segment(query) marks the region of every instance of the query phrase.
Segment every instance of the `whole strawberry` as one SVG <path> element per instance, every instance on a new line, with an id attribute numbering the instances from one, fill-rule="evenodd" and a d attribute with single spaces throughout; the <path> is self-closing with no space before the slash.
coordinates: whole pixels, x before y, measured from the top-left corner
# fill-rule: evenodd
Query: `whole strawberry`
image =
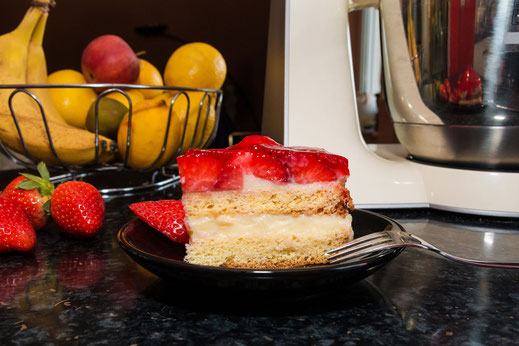
<path id="1" fill-rule="evenodd" d="M 35 246 L 36 240 L 36 233 L 25 214 L 16 202 L 8 198 L 2 197 L 0 195 L 0 253 L 15 251 L 30 251 Z"/>
<path id="2" fill-rule="evenodd" d="M 67 234 L 72 236 L 81 238 L 93 236 L 99 231 L 103 224 L 105 215 L 105 205 L 101 195 L 97 189 L 92 185 L 88 183 L 80 181 L 68 181 L 57 186 L 51 197 L 51 204 L 50 209 L 51 215 L 55 223 Z"/>
<path id="3" fill-rule="evenodd" d="M 35 230 L 41 229 L 47 224 L 49 217 L 49 203 L 50 197 L 54 189 L 54 185 L 50 180 L 50 175 L 45 165 L 42 161 L 37 167 L 41 177 L 30 174 L 23 173 L 8 184 L 1 194 L 1 196 L 8 198 L 18 203 L 22 210 L 24 211 Z"/>
<path id="4" fill-rule="evenodd" d="M 189 235 L 185 227 L 184 221 L 185 213 L 181 201 L 175 200 L 160 200 L 158 201 L 147 201 L 134 203 L 128 206 L 138 217 L 149 225 L 165 235 L 173 241 L 181 243 L 187 243 L 189 240 Z"/>

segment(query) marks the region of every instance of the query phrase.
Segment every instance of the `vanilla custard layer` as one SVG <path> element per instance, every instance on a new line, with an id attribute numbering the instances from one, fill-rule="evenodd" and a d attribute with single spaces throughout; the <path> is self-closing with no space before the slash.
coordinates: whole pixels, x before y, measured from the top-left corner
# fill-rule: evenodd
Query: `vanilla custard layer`
<path id="1" fill-rule="evenodd" d="M 190 235 L 190 244 L 209 239 L 221 240 L 246 239 L 254 239 L 258 241 L 267 240 L 274 238 L 297 242 L 301 240 L 320 240 L 324 237 L 329 236 L 329 230 L 334 230 L 338 232 L 351 229 L 351 215 L 344 216 L 332 215 L 281 215 L 236 214 L 232 215 L 204 216 L 189 216 L 186 220 L 187 229 Z"/>

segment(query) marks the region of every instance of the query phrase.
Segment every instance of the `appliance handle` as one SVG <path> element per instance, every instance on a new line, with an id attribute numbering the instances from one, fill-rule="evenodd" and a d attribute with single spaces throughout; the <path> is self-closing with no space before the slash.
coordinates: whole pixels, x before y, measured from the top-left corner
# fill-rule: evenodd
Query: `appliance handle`
<path id="1" fill-rule="evenodd" d="M 411 62 L 418 65 L 418 58 L 409 56 L 409 50 L 403 23 L 400 0 L 348 0 L 347 5 L 349 12 L 371 7 L 379 8 L 381 15 L 381 35 L 383 66 L 386 97 L 392 118 L 394 122 L 415 123 L 443 125 L 443 121 L 424 104 L 420 95 L 412 67 Z"/>
<path id="2" fill-rule="evenodd" d="M 402 15 L 400 0 L 385 0 L 380 3 L 381 25 L 381 35 L 383 68 L 384 78 L 387 100 L 392 118 L 394 122 L 415 123 L 425 124 L 444 125 L 443 121 L 423 103 L 418 87 L 411 63 L 412 57 L 410 57 Z"/>

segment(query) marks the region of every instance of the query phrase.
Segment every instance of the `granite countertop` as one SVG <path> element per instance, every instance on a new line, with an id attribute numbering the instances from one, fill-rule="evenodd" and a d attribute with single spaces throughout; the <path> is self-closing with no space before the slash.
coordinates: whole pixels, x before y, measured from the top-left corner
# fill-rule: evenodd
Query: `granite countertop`
<path id="1" fill-rule="evenodd" d="M 62 236 L 53 224 L 39 232 L 37 246 L 32 254 L 9 254 L 0 256 L 0 344 L 110 344 L 135 345 L 168 344 L 215 345 L 275 344 L 279 345 L 396 344 L 515 344 L 519 330 L 519 270 L 494 269 L 475 267 L 452 262 L 422 250 L 407 249 L 384 267 L 362 281 L 336 287 L 325 291 L 260 297 L 250 293 L 238 294 L 215 293 L 208 289 L 183 290 L 176 282 L 168 282 L 152 274 L 132 261 L 120 248 L 115 237 L 118 230 L 133 217 L 127 205 L 138 200 L 179 198 L 179 188 L 170 188 L 158 192 L 107 200 L 107 218 L 101 233 L 91 240 L 76 240 Z M 376 210 L 400 222 L 410 231 L 459 255 L 477 255 L 482 258 L 519 261 L 519 220 L 460 215 L 425 209 L 409 210 Z M 4 186 L 14 172 L 1 172 L 0 185 Z"/>

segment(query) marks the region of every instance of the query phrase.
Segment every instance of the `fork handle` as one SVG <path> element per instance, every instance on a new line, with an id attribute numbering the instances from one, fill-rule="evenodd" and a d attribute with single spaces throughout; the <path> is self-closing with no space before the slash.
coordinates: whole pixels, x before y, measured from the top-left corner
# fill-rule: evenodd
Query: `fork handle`
<path id="1" fill-rule="evenodd" d="M 432 251 L 444 257 L 457 262 L 467 264 L 483 267 L 497 268 L 514 269 L 519 269 L 519 263 L 511 262 L 499 262 L 479 260 L 468 259 L 460 257 L 447 253 L 428 243 L 422 239 L 414 235 L 412 237 L 417 239 L 422 243 L 418 244 L 408 244 L 408 246 L 413 247 L 417 247 L 428 250 Z"/>
<path id="2" fill-rule="evenodd" d="M 519 269 L 519 263 L 512 263 L 498 262 L 478 260 L 467 259 L 452 255 L 444 252 L 438 249 L 437 253 L 445 257 L 458 262 L 483 267 L 499 268 L 514 269 Z"/>

